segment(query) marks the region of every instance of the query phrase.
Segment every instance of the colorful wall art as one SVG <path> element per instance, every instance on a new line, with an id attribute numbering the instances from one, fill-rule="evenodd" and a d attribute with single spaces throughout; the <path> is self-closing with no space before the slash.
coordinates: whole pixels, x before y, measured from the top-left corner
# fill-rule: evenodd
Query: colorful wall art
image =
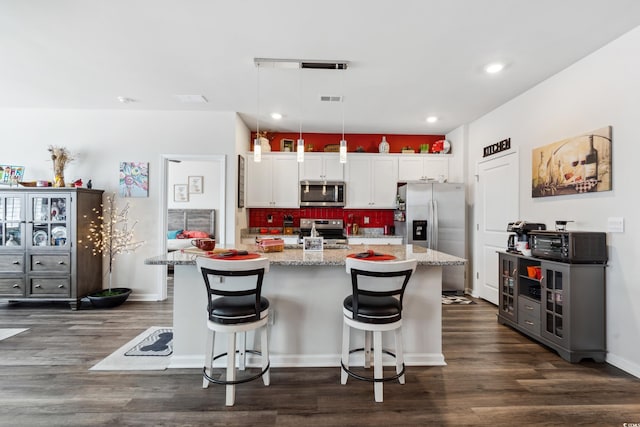
<path id="1" fill-rule="evenodd" d="M 119 193 L 121 197 L 148 197 L 148 181 L 149 177 L 148 172 L 148 167 L 149 163 L 145 162 L 120 162 Z"/>
<path id="2" fill-rule="evenodd" d="M 611 168 L 612 128 L 608 126 L 584 134 L 559 141 L 532 150 L 532 197 L 541 197 L 567 195 L 605 191 L 610 191 L 612 187 L 611 180 L 612 172 Z"/>

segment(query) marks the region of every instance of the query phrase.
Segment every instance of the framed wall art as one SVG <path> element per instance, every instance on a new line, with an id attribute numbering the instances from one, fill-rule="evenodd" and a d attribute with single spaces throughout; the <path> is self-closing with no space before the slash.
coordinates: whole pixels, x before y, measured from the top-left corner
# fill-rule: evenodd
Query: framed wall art
<path id="1" fill-rule="evenodd" d="M 174 202 L 188 202 L 189 200 L 188 184 L 175 184 L 174 187 Z"/>
<path id="2" fill-rule="evenodd" d="M 188 179 L 188 190 L 189 194 L 202 194 L 203 192 L 203 177 L 201 176 L 189 176 Z"/>
<path id="3" fill-rule="evenodd" d="M 145 162 L 121 162 L 120 167 L 119 194 L 123 197 L 148 197 L 149 167 L 149 163 Z"/>
<path id="4" fill-rule="evenodd" d="M 319 252 L 323 251 L 323 237 L 303 237 L 303 252 Z"/>
<path id="5" fill-rule="evenodd" d="M 237 208 L 244 208 L 245 198 L 245 160 L 242 155 L 238 155 L 238 163 L 237 168 L 238 166 L 237 175 L 238 175 L 237 184 L 238 188 L 237 193 Z"/>
<path id="6" fill-rule="evenodd" d="M 294 140 L 292 139 L 281 139 L 280 144 L 280 151 L 285 152 L 293 152 L 294 150 Z"/>
<path id="7" fill-rule="evenodd" d="M 584 134 L 562 140 L 533 149 L 532 156 L 532 197 L 545 197 L 607 191 L 612 190 L 612 163 L 611 159 L 612 139 L 612 129 L 610 125 Z"/>

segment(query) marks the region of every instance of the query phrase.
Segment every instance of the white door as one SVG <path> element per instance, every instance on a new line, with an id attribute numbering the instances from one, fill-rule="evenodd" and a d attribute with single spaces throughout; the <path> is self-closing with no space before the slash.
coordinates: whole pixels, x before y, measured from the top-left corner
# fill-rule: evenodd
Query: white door
<path id="1" fill-rule="evenodd" d="M 519 220 L 519 178 L 518 153 L 514 152 L 501 157 L 484 161 L 478 163 L 478 178 L 476 194 L 476 223 L 475 232 L 476 236 L 475 255 L 475 286 L 478 296 L 494 304 L 498 305 L 498 259 L 497 250 L 502 250 L 506 248 L 508 234 L 506 230 L 508 223 Z"/>

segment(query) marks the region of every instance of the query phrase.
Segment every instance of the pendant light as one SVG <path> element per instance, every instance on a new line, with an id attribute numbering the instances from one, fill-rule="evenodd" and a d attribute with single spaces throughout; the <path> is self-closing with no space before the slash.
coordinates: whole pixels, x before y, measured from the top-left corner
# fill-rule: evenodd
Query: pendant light
<path id="1" fill-rule="evenodd" d="M 256 129 L 256 137 L 254 140 L 254 147 L 253 145 L 254 153 L 254 162 L 261 162 L 261 145 L 259 125 L 260 109 L 260 64 L 256 62 L 257 72 L 257 106 Z"/>
<path id="2" fill-rule="evenodd" d="M 304 162 L 304 139 L 302 139 L 302 70 L 300 67 L 299 72 L 299 101 L 300 105 L 299 128 L 299 138 L 297 141 L 297 162 Z"/>
<path id="3" fill-rule="evenodd" d="M 343 164 L 347 162 L 347 142 L 344 136 L 344 122 L 345 124 L 344 117 L 344 73 L 341 80 L 342 90 L 341 102 L 342 108 L 342 139 L 340 140 L 339 151 L 339 162 Z"/>

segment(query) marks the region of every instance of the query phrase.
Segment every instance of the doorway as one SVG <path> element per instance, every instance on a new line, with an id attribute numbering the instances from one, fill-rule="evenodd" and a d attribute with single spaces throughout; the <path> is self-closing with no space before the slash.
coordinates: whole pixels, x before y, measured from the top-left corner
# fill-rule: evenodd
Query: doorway
<path id="1" fill-rule="evenodd" d="M 496 251 L 506 249 L 507 235 L 507 223 L 518 220 L 519 214 L 519 173 L 518 152 L 512 152 L 500 157 L 478 162 L 477 169 L 476 206 L 475 210 L 477 220 L 475 229 L 476 241 L 474 258 L 476 262 L 475 287 L 479 297 L 497 305 L 498 301 L 498 256 Z"/>
<path id="2" fill-rule="evenodd" d="M 187 200 L 180 202 L 181 207 L 187 209 L 192 208 L 201 208 L 205 206 L 210 209 L 215 209 L 215 235 L 217 242 L 222 245 L 226 243 L 226 170 L 225 155 L 199 155 L 165 154 L 161 155 L 162 163 L 162 178 L 161 207 L 163 211 L 160 227 L 163 254 L 167 252 L 167 227 L 168 221 L 167 214 L 170 206 L 175 206 L 174 191 L 174 185 L 189 184 L 188 180 L 189 176 L 197 177 L 201 187 L 198 194 L 194 195 L 192 203 Z M 167 298 L 167 269 L 160 269 L 161 273 L 159 294 L 162 301 Z M 194 170 L 188 175 L 184 173 L 184 182 L 170 182 L 170 177 L 175 176 L 172 172 L 172 167 L 176 169 L 178 164 L 181 170 Z"/>

